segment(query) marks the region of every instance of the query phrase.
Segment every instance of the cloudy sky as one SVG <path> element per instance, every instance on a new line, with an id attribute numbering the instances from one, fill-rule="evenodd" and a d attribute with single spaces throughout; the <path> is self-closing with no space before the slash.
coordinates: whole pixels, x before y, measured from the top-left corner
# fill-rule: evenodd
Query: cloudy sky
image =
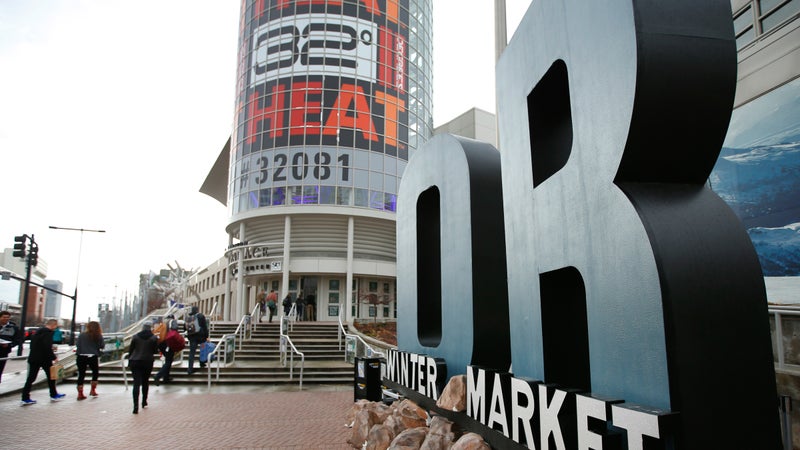
<path id="1" fill-rule="evenodd" d="M 0 248 L 12 248 L 14 235 L 34 234 L 50 279 L 62 280 L 66 293 L 79 286 L 78 319 L 96 317 L 97 303 L 114 303 L 137 292 L 138 275 L 180 263 L 182 267 L 199 268 L 220 258 L 227 244 L 227 210 L 223 205 L 197 191 L 232 130 L 239 0 L 49 0 L 45 1 L 1 0 L 0 9 L 0 143 L 2 154 Z M 462 0 L 434 0 L 434 124 L 438 126 L 474 106 L 494 112 L 493 1 L 470 2 L 468 9 Z M 509 38 L 531 1 L 507 0 Z M 19 285 L 14 281 L 0 281 L 0 301 L 16 302 Z M 103 230 L 107 233 L 52 230 L 49 226 Z M 63 301 L 62 317 L 71 315 L 71 301 Z"/>

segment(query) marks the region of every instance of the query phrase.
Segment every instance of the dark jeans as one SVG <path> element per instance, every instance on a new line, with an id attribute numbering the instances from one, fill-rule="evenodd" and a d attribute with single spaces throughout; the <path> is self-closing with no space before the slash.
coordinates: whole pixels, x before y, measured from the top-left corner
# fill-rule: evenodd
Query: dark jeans
<path id="1" fill-rule="evenodd" d="M 53 397 L 58 394 L 55 381 L 50 379 L 50 368 L 52 365 L 52 361 L 47 361 L 40 363 L 31 363 L 29 360 L 28 367 L 28 374 L 22 393 L 22 400 L 26 400 L 30 399 L 30 394 L 32 387 L 32 385 L 36 379 L 39 368 L 43 370 L 48 381 L 50 396 Z"/>
<path id="2" fill-rule="evenodd" d="M 271 307 L 273 308 L 268 308 L 268 313 L 269 319 L 268 319 L 271 324 L 272 320 L 272 319 L 275 313 L 275 307 Z"/>
<path id="3" fill-rule="evenodd" d="M 96 356 L 92 356 L 78 355 L 77 360 L 78 376 L 77 385 L 80 386 L 84 384 L 85 377 L 87 365 L 91 369 L 92 373 L 91 381 L 97 381 L 99 373 L 99 358 Z"/>
<path id="4" fill-rule="evenodd" d="M 188 373 L 193 373 L 193 367 L 195 356 L 197 352 L 198 345 L 203 342 L 205 342 L 205 339 L 198 336 L 197 337 L 193 336 L 189 336 L 189 344 L 188 367 Z"/>
<path id="5" fill-rule="evenodd" d="M 173 362 L 175 354 L 175 352 L 170 349 L 163 352 L 165 359 L 164 363 L 157 373 L 156 372 L 155 379 L 158 380 L 162 379 L 165 381 L 171 380 L 170 375 L 171 366 Z"/>
<path id="6" fill-rule="evenodd" d="M 134 405 L 137 407 L 141 388 L 142 399 L 145 403 L 148 399 L 149 387 L 149 379 L 151 375 L 153 366 L 153 361 L 135 360 L 131 360 L 129 364 L 133 377 L 133 395 Z"/>

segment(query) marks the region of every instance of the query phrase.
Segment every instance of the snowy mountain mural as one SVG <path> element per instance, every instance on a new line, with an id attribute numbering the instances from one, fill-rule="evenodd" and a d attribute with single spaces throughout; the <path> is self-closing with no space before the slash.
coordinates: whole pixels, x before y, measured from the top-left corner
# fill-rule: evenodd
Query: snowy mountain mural
<path id="1" fill-rule="evenodd" d="M 734 111 L 728 135 L 716 165 L 709 179 L 709 186 L 727 202 L 742 221 L 754 244 L 765 276 L 800 276 L 800 80 L 796 80 Z"/>

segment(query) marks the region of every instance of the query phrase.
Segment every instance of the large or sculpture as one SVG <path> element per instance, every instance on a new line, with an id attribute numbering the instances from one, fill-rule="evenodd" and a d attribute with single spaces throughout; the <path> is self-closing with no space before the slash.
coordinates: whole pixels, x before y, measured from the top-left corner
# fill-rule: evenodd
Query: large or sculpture
<path id="1" fill-rule="evenodd" d="M 718 155 L 731 113 L 736 80 L 736 53 L 729 0 L 623 1 L 538 0 L 533 3 L 496 68 L 501 173 L 491 161 L 498 156 L 487 145 L 450 137 L 435 137 L 411 159 L 401 184 L 398 224 L 399 347 L 420 361 L 416 391 L 432 397 L 433 357 L 448 376 L 466 372 L 472 390 L 468 396 L 467 416 L 509 438 L 510 443 L 483 432 L 496 447 L 577 448 L 634 448 L 780 448 L 775 383 L 763 280 L 753 245 L 729 207 L 704 185 Z M 391 361 L 390 382 L 405 370 L 400 357 Z M 502 178 L 503 214 L 495 207 Z"/>

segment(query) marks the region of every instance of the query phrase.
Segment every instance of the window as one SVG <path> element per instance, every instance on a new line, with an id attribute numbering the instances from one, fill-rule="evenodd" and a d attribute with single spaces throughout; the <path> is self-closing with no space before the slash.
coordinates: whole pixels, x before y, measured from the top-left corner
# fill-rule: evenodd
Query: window
<path id="1" fill-rule="evenodd" d="M 755 32 L 752 7 L 748 5 L 747 7 L 742 10 L 739 14 L 734 17 L 734 30 L 736 37 L 737 50 L 741 49 L 755 39 Z"/>
<path id="2" fill-rule="evenodd" d="M 797 13 L 800 9 L 800 0 L 791 0 L 782 2 L 779 0 L 759 0 L 761 8 L 761 23 L 762 33 L 765 33 L 778 26 Z"/>

